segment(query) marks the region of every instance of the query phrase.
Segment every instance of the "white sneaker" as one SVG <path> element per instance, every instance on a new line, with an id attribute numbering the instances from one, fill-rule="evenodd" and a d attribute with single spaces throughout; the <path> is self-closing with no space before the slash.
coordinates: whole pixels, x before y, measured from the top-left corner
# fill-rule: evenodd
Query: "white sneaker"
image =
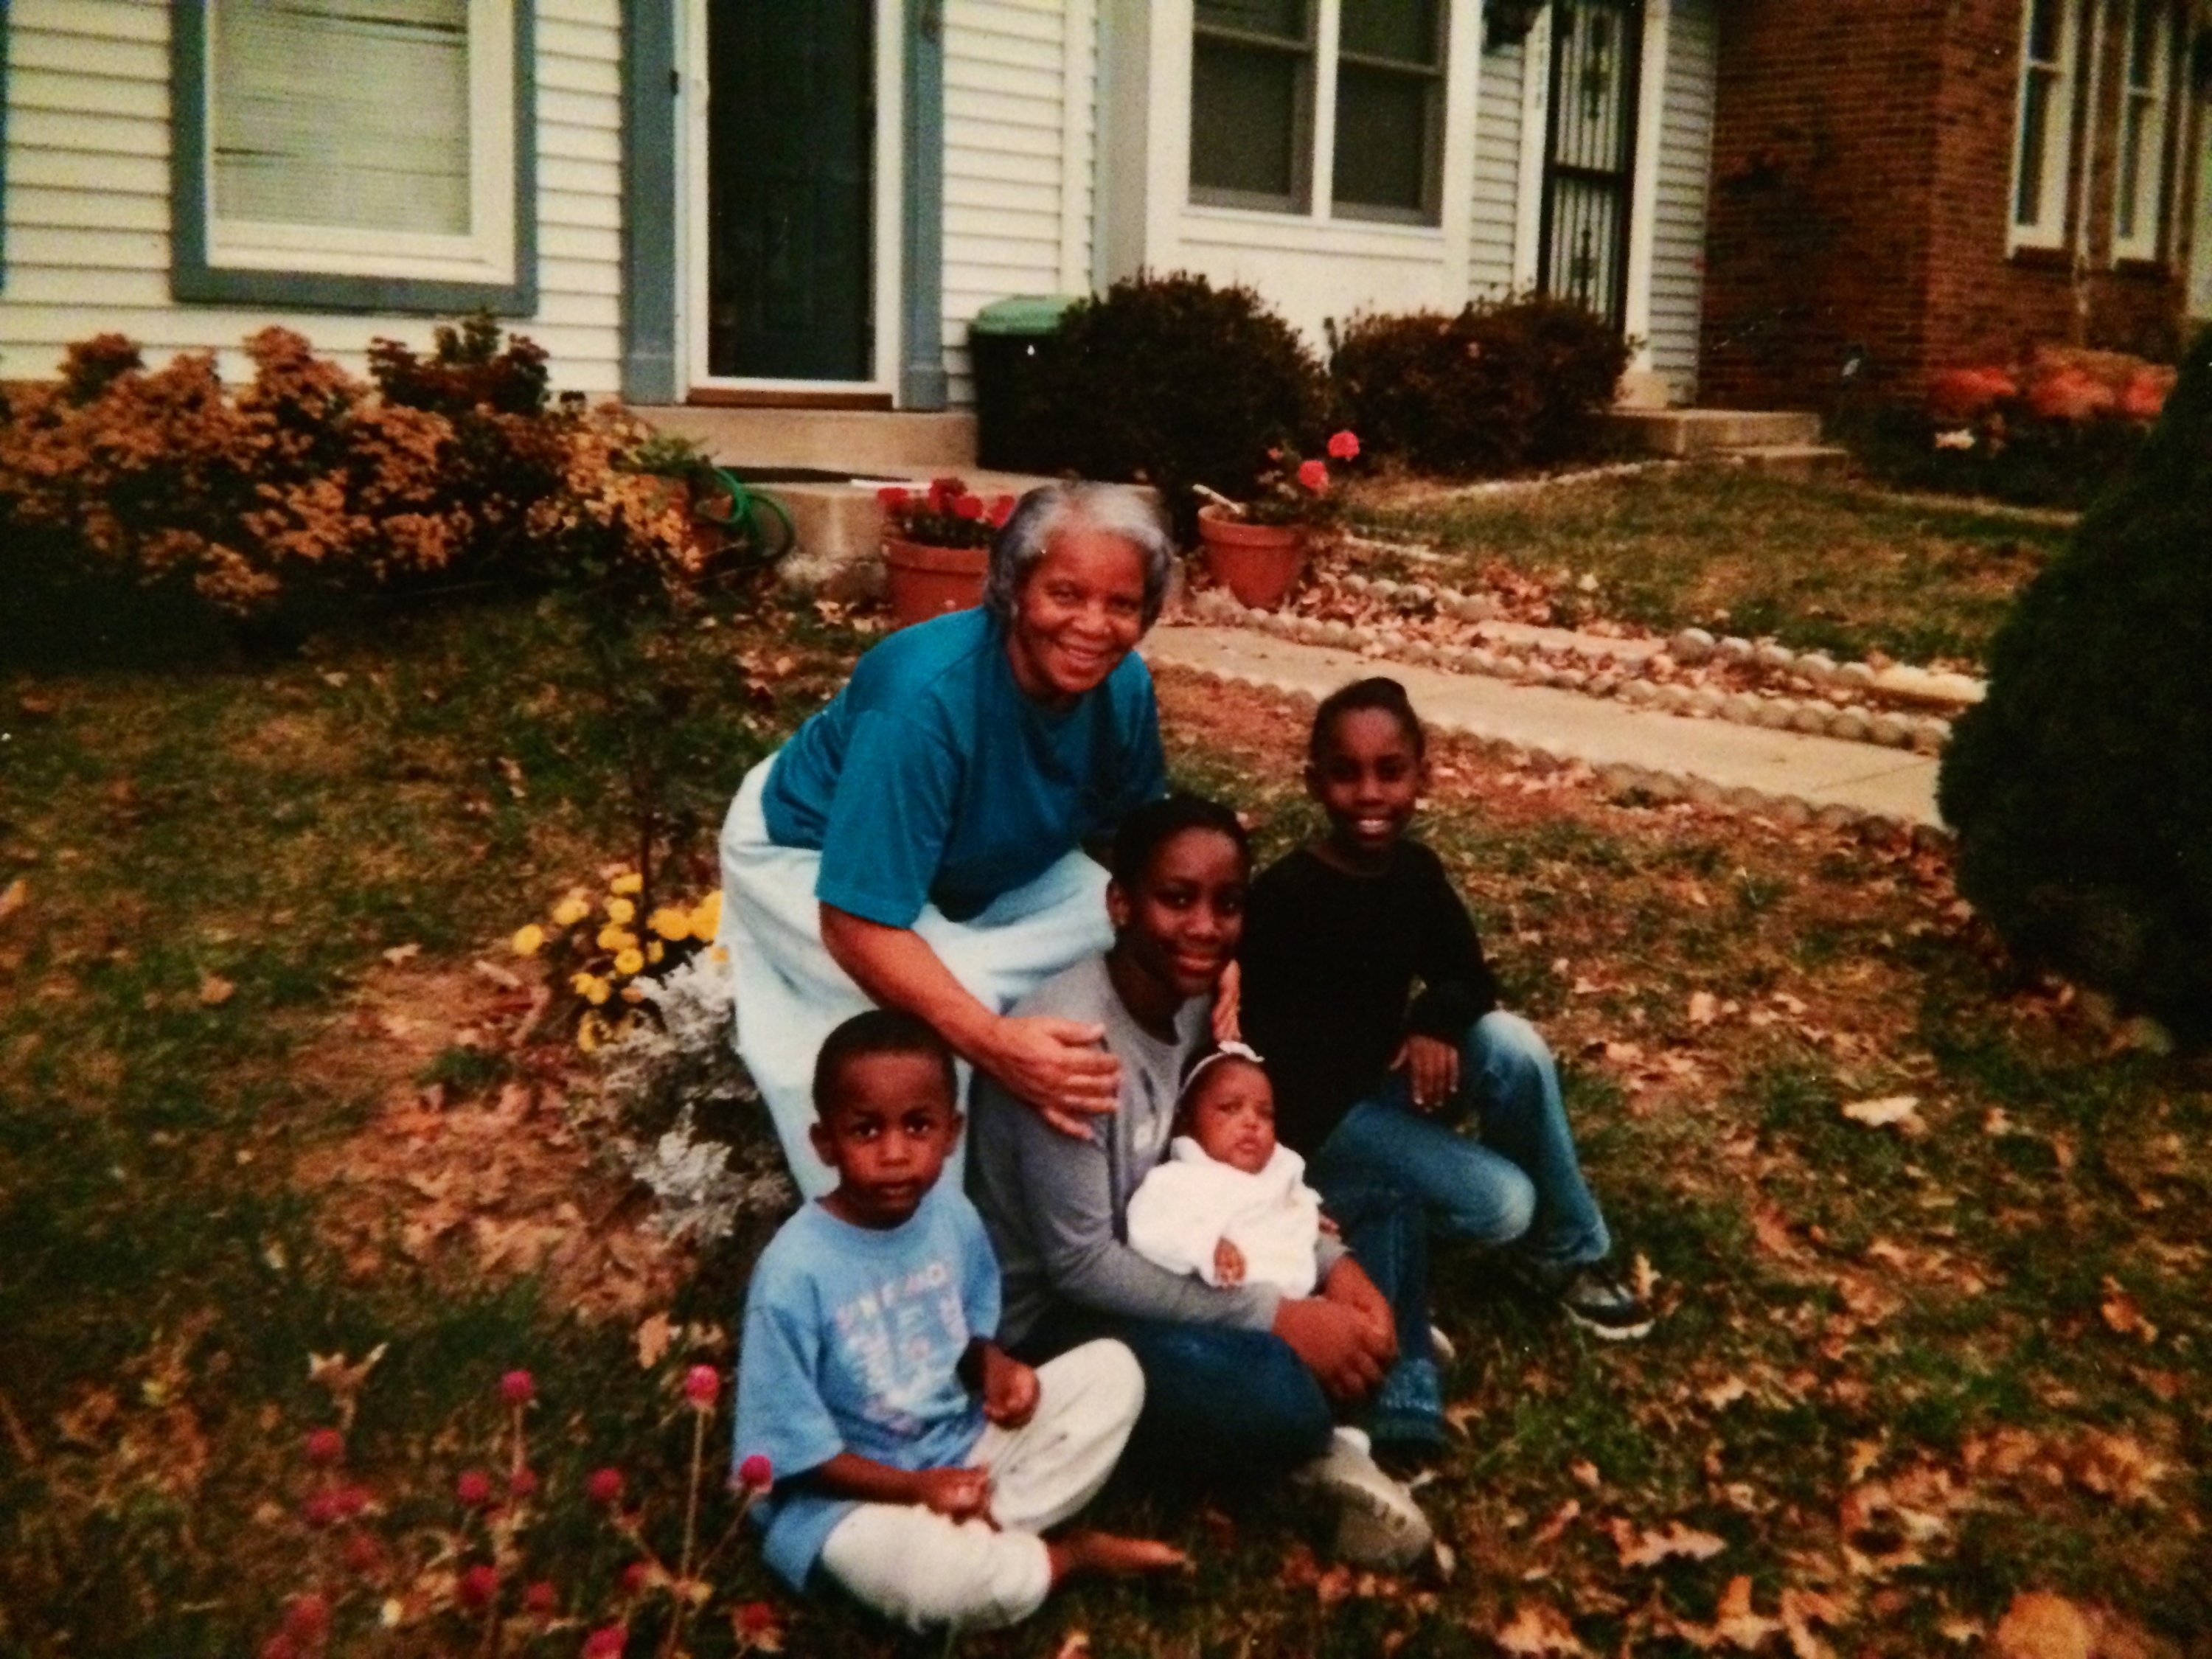
<path id="1" fill-rule="evenodd" d="M 1431 1525 L 1406 1487 L 1390 1478 L 1373 1462 L 1369 1437 L 1357 1428 L 1339 1427 L 1327 1452 L 1293 1474 L 1292 1480 L 1322 1491 L 1340 1506 L 1334 1553 L 1352 1565 L 1395 1571 L 1412 1565 L 1429 1552 L 1434 1537 Z"/>

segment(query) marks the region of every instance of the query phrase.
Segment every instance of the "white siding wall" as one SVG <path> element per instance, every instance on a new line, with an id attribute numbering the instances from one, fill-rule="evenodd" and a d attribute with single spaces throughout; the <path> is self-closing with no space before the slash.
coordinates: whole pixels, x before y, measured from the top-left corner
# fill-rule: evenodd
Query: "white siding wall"
<path id="1" fill-rule="evenodd" d="M 1503 297 L 1513 289 L 1522 167 L 1523 74 L 1527 58 L 1523 42 L 1483 53 L 1476 117 L 1469 272 L 1470 298 Z"/>
<path id="2" fill-rule="evenodd" d="M 943 291 L 946 363 L 955 404 L 971 403 L 967 326 L 982 306 L 1017 294 L 1088 293 L 1092 266 L 1093 161 L 1097 88 L 1095 12 L 1090 0 L 948 0 L 945 7 L 945 205 Z"/>
<path id="3" fill-rule="evenodd" d="M 296 329 L 358 374 L 370 338 L 383 336 L 427 347 L 436 319 L 180 305 L 170 298 L 169 6 L 160 0 L 12 0 L 8 81 L 7 269 L 0 295 L 0 378 L 41 378 L 53 374 L 66 344 L 107 330 L 129 335 L 155 364 L 182 350 L 218 349 L 226 377 L 245 372 L 240 341 L 272 322 Z M 538 313 L 511 324 L 549 349 L 558 386 L 610 393 L 617 387 L 619 349 L 619 0 L 538 0 L 537 9 Z"/>
<path id="4" fill-rule="evenodd" d="M 1654 216 L 1649 347 L 1650 368 L 1668 380 L 1674 400 L 1687 402 L 1694 397 L 1697 376 L 1705 226 L 1716 83 L 1717 25 L 1715 0 L 1671 0 Z"/>

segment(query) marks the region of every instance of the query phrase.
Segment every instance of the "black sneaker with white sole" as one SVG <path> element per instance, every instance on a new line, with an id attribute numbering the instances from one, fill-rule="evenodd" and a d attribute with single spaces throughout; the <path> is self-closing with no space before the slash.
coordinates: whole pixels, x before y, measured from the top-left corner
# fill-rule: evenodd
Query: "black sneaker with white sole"
<path id="1" fill-rule="evenodd" d="M 1607 1340 L 1631 1340 L 1647 1335 L 1655 1320 L 1650 1308 L 1630 1287 L 1605 1271 L 1601 1263 L 1568 1267 L 1549 1267 L 1516 1260 L 1511 1262 L 1513 1275 L 1527 1290 L 1541 1298 L 1555 1303 L 1571 1321 Z"/>

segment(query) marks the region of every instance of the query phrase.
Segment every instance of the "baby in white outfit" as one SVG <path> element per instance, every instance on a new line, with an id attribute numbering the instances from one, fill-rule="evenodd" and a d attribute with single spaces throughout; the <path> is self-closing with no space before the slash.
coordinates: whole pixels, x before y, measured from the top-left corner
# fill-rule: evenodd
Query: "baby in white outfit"
<path id="1" fill-rule="evenodd" d="M 1127 1212 L 1128 1244 L 1140 1255 L 1172 1271 L 1195 1274 L 1212 1285 L 1265 1283 L 1296 1298 L 1310 1296 L 1316 1284 L 1322 1217 L 1319 1196 L 1303 1182 L 1304 1159 L 1276 1141 L 1273 1092 L 1259 1056 L 1247 1046 L 1231 1042 L 1200 1058 L 1185 1079 L 1168 1158 L 1148 1175 L 1131 1197 Z"/>

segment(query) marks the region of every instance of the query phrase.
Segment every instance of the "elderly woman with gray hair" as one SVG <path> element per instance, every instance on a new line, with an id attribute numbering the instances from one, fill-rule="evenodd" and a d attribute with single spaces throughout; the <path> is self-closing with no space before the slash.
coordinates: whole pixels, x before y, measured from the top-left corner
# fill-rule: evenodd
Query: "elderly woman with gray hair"
<path id="1" fill-rule="evenodd" d="M 874 1003 L 924 1018 L 960 1055 L 1062 1130 L 1086 1134 L 1088 1115 L 1114 1108 L 1120 1076 L 1097 1026 L 1004 1012 L 1047 978 L 1110 944 L 1103 870 L 1082 848 L 1107 840 L 1128 810 L 1165 792 L 1152 680 L 1133 648 L 1161 611 L 1174 551 L 1164 521 L 1146 495 L 1121 486 L 1054 483 L 1025 495 L 993 544 L 983 605 L 899 631 L 866 653 L 839 695 L 744 780 L 720 837 L 726 943 L 734 959 L 738 1048 L 769 1104 L 791 1168 L 808 1197 L 834 1183 L 808 1141 L 812 1067 L 823 1038 L 838 1022 Z"/>

